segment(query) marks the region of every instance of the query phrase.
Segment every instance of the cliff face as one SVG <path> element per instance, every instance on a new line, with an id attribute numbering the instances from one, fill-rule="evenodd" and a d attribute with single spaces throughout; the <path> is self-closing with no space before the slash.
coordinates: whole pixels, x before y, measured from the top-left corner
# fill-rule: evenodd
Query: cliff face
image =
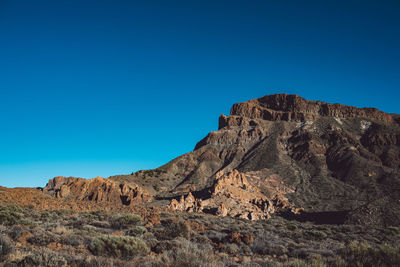
<path id="1" fill-rule="evenodd" d="M 271 213 L 304 210 L 303 214 L 311 214 L 315 216 L 322 212 L 346 214 L 345 220 L 355 222 L 365 222 L 381 224 L 399 224 L 400 220 L 400 122 L 399 115 L 385 113 L 373 108 L 359 108 L 337 104 L 330 104 L 318 101 L 308 101 L 296 95 L 276 94 L 233 105 L 230 116 L 220 115 L 218 131 L 211 132 L 197 144 L 194 151 L 183 155 L 154 170 L 140 171 L 132 175 L 121 175 L 108 178 L 119 183 L 142 188 L 150 193 L 158 200 L 167 200 L 174 199 L 169 208 L 179 210 L 209 212 L 220 215 L 254 218 L 266 218 Z"/>
<path id="2" fill-rule="evenodd" d="M 275 95 L 270 95 L 257 99 L 252 100 L 242 103 L 234 104 L 231 110 L 231 115 L 236 116 L 254 119 L 260 119 L 274 121 L 298 121 L 315 120 L 322 117 L 333 117 L 347 119 L 361 117 L 368 119 L 381 121 L 390 123 L 394 121 L 392 115 L 385 113 L 374 108 L 359 108 L 338 104 L 330 104 L 318 101 L 309 101 L 297 95 L 277 94 Z"/>

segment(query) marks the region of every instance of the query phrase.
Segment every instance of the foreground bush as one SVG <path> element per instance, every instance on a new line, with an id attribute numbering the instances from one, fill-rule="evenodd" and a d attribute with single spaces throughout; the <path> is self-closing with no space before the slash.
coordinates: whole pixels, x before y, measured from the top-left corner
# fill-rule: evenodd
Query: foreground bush
<path id="1" fill-rule="evenodd" d="M 62 267 L 67 266 L 67 261 L 64 257 L 64 256 L 50 250 L 46 248 L 41 248 L 40 250 L 36 250 L 32 252 L 19 262 L 18 261 L 18 266 L 58 266 Z"/>
<path id="2" fill-rule="evenodd" d="M 162 266 L 184 267 L 188 266 L 199 267 L 212 267 L 225 266 L 224 262 L 217 258 L 213 252 L 212 247 L 208 245 L 202 245 L 193 243 L 183 238 L 179 238 L 180 245 L 171 250 L 164 252 L 162 258 L 163 262 Z"/>
<path id="3" fill-rule="evenodd" d="M 380 267 L 388 266 L 400 266 L 400 246 L 392 247 L 388 245 L 381 245 L 375 248 L 365 243 L 360 243 L 354 242 L 339 252 L 339 253 L 344 260 L 348 266 L 382 266 Z"/>
<path id="4" fill-rule="evenodd" d="M 149 254 L 150 250 L 144 241 L 139 238 L 128 236 L 103 235 L 93 239 L 88 248 L 94 255 L 105 256 L 109 256 L 117 258 L 130 259 L 136 256 Z"/>
<path id="5" fill-rule="evenodd" d="M 14 246 L 12 242 L 8 237 L 1 235 L 0 236 L 0 261 L 4 261 L 7 257 L 10 254 L 14 252 Z"/>

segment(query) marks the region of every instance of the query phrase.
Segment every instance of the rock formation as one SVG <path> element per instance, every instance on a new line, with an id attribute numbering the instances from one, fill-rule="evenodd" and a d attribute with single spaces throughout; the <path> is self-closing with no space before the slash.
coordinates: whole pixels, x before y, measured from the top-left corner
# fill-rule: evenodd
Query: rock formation
<path id="1" fill-rule="evenodd" d="M 78 200 L 83 200 L 92 201 L 98 203 L 110 203 L 110 205 L 122 205 L 131 206 L 146 202 L 150 202 L 152 199 L 152 195 L 139 186 L 131 184 L 121 183 L 112 180 L 99 177 L 87 180 L 87 179 L 68 177 L 56 177 L 51 179 L 43 190 L 44 193 L 60 198 L 70 198 Z"/>
<path id="2" fill-rule="evenodd" d="M 236 217 L 253 220 L 269 218 L 271 214 L 278 210 L 287 210 L 292 211 L 293 205 L 283 196 L 291 190 L 283 185 L 275 185 L 268 195 L 261 193 L 260 189 L 252 185 L 247 179 L 246 175 L 254 175 L 254 173 L 245 174 L 235 170 L 226 173 L 222 170 L 215 174 L 215 180 L 213 185 L 205 190 L 206 194 L 197 193 L 200 198 L 195 198 L 190 191 L 187 197 L 181 196 L 180 201 L 173 199 L 169 207 L 171 210 L 186 211 L 192 212 L 193 211 L 211 213 L 220 216 L 225 216 Z"/>

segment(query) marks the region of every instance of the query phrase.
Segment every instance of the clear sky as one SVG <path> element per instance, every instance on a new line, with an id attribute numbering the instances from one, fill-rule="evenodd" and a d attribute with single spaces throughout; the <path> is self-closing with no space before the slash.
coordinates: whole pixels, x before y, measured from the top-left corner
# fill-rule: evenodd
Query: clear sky
<path id="1" fill-rule="evenodd" d="M 157 167 L 182 154 L 191 151 L 197 142 L 210 131 L 217 129 L 218 116 L 222 113 L 228 114 L 232 104 L 274 93 L 286 92 L 298 94 L 308 99 L 366 107 L 376 107 L 389 113 L 400 113 L 400 1 L 327 1 L 249 1 L 187 0 L 181 1 L 55 0 L 0 0 L 0 186 L 43 186 L 53 176 L 102 177 Z"/>

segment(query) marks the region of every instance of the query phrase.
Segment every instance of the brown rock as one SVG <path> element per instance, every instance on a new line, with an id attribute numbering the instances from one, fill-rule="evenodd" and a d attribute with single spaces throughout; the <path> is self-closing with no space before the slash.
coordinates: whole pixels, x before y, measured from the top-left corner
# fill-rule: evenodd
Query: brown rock
<path id="1" fill-rule="evenodd" d="M 175 199 L 172 200 L 168 208 L 171 210 L 181 211 L 194 212 L 200 212 L 202 209 L 202 200 L 200 199 L 196 199 L 189 191 L 189 193 L 186 197 L 186 199 L 182 194 L 179 201 Z"/>
<path id="2" fill-rule="evenodd" d="M 49 182 L 43 190 L 44 193 L 60 198 L 70 198 L 78 200 L 92 201 L 97 203 L 101 203 L 103 202 L 118 205 L 132 206 L 140 203 L 152 201 L 152 195 L 139 186 L 133 184 L 119 183 L 112 180 L 99 177 L 91 179 L 87 179 L 68 177 L 70 178 L 62 177 L 55 177 L 49 181 Z"/>
<path id="3" fill-rule="evenodd" d="M 206 212 L 210 212 L 218 216 L 228 216 L 241 218 L 251 220 L 256 220 L 270 218 L 270 213 L 274 213 L 277 210 L 285 209 L 294 206 L 287 202 L 287 198 L 279 197 L 282 186 L 278 186 L 274 187 L 274 199 L 270 199 L 257 188 L 248 181 L 245 174 L 235 170 L 230 171 L 226 173 L 222 170 L 215 174 L 215 180 L 213 185 L 208 189 L 210 193 L 209 196 L 203 199 L 196 199 L 190 192 L 186 198 L 182 195 L 179 202 L 174 198 L 168 207 L 172 210 L 194 212 L 198 212 L 202 211 Z M 257 173 L 251 172 L 253 176 Z"/>
<path id="4" fill-rule="evenodd" d="M 228 212 L 228 210 L 225 206 L 224 203 L 221 203 L 218 207 L 216 214 L 216 215 L 223 216 L 227 216 Z"/>
<path id="5" fill-rule="evenodd" d="M 319 101 L 309 101 L 297 95 L 278 94 L 274 95 L 271 95 L 241 103 L 234 104 L 231 110 L 231 115 L 254 119 L 259 119 L 277 121 L 296 121 L 315 120 L 321 117 L 354 118 L 360 117 L 387 122 L 394 122 L 393 116 L 373 108 L 359 108 L 338 104 L 330 104 Z"/>

